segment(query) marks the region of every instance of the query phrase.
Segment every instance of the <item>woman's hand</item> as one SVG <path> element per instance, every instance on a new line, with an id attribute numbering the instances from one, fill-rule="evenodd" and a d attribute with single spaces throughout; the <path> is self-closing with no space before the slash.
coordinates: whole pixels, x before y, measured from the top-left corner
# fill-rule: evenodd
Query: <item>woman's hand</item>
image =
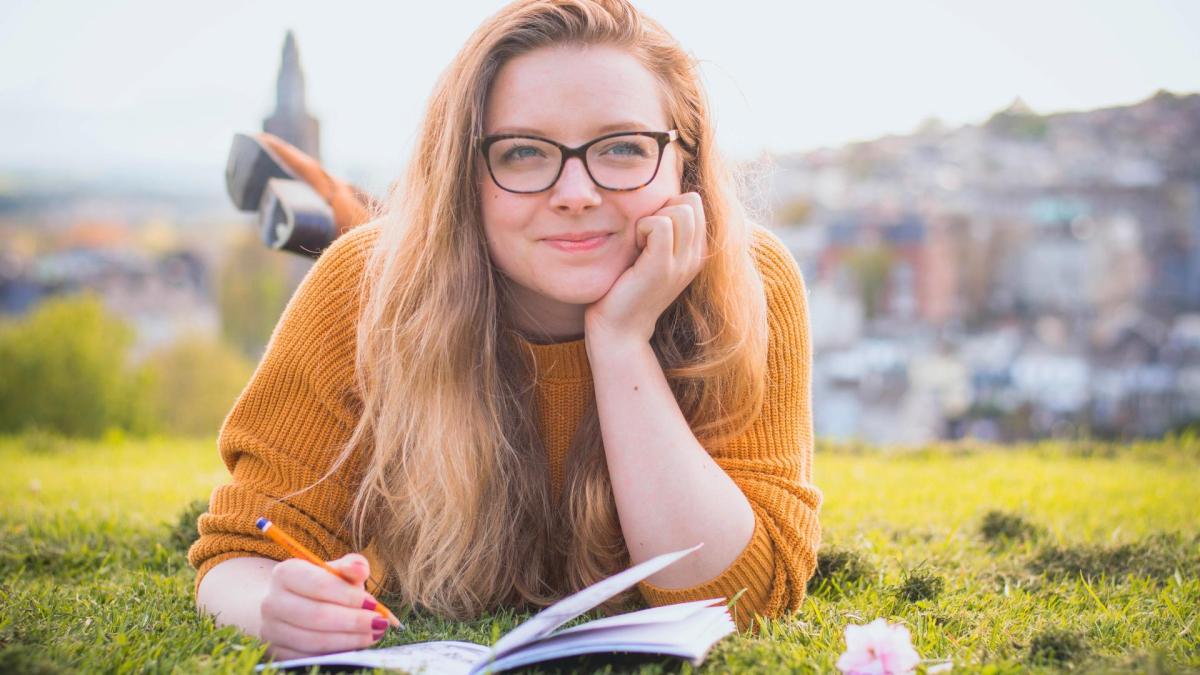
<path id="1" fill-rule="evenodd" d="M 267 593 L 261 604 L 261 638 L 269 643 L 268 651 L 274 659 L 288 659 L 365 648 L 378 641 L 387 630 L 387 621 L 374 611 L 376 600 L 365 591 L 365 582 L 369 575 L 369 564 L 363 555 L 352 553 L 328 564 L 356 581 L 352 584 L 305 560 L 291 559 L 279 563 L 272 569 Z"/>
<path id="2" fill-rule="evenodd" d="M 697 192 L 689 192 L 671 198 L 655 213 L 638 220 L 636 226 L 637 244 L 640 254 L 632 266 L 619 277 L 603 298 L 589 306 L 585 312 L 585 335 L 589 343 L 607 340 L 648 342 L 659 317 L 699 273 L 707 254 L 707 232 L 702 200 Z"/>

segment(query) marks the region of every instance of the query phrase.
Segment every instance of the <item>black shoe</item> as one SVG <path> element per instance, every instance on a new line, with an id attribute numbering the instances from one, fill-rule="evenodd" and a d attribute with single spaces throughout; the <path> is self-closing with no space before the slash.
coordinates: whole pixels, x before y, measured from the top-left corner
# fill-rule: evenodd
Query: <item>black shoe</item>
<path id="1" fill-rule="evenodd" d="M 332 208 L 306 183 L 302 181 L 277 178 L 271 178 L 267 182 L 259 212 L 261 233 L 264 243 L 272 248 L 317 258 L 334 240 L 336 235 Z"/>
<path id="2" fill-rule="evenodd" d="M 227 191 L 236 208 L 242 211 L 255 211 L 259 210 L 267 183 L 271 178 L 298 179 L 282 162 L 253 136 L 238 133 L 234 136 L 227 162 L 225 175 Z"/>

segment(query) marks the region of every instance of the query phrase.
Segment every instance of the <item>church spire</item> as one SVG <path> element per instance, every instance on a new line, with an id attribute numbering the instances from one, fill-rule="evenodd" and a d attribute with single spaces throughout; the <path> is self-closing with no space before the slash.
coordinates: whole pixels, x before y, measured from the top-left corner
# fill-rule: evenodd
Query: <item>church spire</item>
<path id="1" fill-rule="evenodd" d="M 275 110 L 272 115 L 264 120 L 263 129 L 285 140 L 319 160 L 319 121 L 308 113 L 306 106 L 305 84 L 303 71 L 301 67 L 298 48 L 293 31 L 288 30 L 284 42 L 277 79 L 277 97 Z"/>

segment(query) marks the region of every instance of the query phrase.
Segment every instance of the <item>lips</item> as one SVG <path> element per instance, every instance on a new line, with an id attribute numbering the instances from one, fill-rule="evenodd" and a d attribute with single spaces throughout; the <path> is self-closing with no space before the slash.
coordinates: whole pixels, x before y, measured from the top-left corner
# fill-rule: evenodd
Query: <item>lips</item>
<path id="1" fill-rule="evenodd" d="M 542 241 L 559 250 L 571 252 L 593 250 L 605 244 L 612 236 L 612 232 L 585 232 L 565 234 L 552 238 L 547 238 Z"/>

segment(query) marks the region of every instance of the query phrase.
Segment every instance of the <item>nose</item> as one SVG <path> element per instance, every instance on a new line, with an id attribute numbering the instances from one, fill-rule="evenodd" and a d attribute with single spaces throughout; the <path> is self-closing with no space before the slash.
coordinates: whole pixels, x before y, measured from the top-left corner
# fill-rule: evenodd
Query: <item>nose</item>
<path id="1" fill-rule="evenodd" d="M 557 181 L 550 189 L 550 206 L 557 211 L 567 214 L 574 213 L 581 213 L 600 204 L 601 198 L 598 188 L 588 174 L 582 160 L 576 156 L 567 160 Z"/>

